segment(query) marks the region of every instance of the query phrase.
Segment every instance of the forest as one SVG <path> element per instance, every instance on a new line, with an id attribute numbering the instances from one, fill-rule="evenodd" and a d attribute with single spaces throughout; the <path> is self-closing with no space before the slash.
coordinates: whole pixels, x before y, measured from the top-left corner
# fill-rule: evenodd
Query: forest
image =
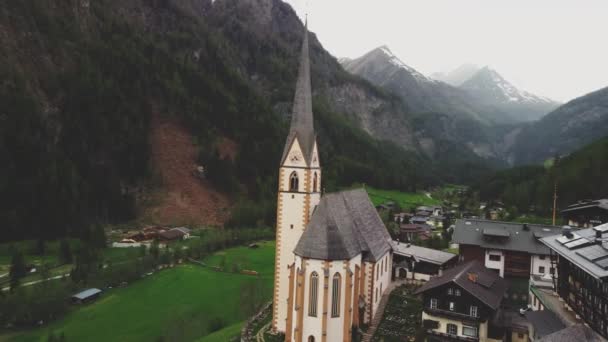
<path id="1" fill-rule="evenodd" d="M 604 138 L 589 145 L 569 155 L 562 157 L 557 157 L 544 165 L 518 167 L 497 172 L 494 175 L 481 179 L 472 189 L 478 191 L 480 200 L 491 202 L 500 200 L 508 207 L 517 209 L 518 213 L 527 213 L 532 209 L 539 214 L 547 216 L 552 212 L 554 191 L 557 186 L 557 200 L 558 210 L 576 202 L 580 200 L 604 198 L 608 195 L 608 180 L 605 175 L 608 168 L 608 138 Z"/>
<path id="2" fill-rule="evenodd" d="M 0 5 L 4 29 L 10 32 L 28 32 L 31 39 L 19 40 L 10 34 L 0 49 L 0 159 L 5 167 L 0 170 L 0 219 L 5 227 L 1 241 L 28 238 L 51 239 L 67 235 L 78 237 L 95 224 L 125 222 L 135 218 L 138 194 L 151 184 L 149 132 L 151 115 L 173 116 L 191 130 L 199 147 L 199 161 L 207 167 L 210 179 L 219 188 L 231 194 L 237 203 L 230 226 L 272 225 L 274 221 L 277 166 L 287 130 L 288 120 L 271 107 L 268 98 L 234 66 L 242 48 L 234 43 L 250 37 L 233 37 L 243 31 L 225 33 L 195 17 L 187 15 L 172 1 L 145 1 L 145 9 L 154 11 L 163 21 L 154 31 L 127 15 L 117 15 L 117 2 L 110 0 L 91 2 L 85 14 L 76 1 L 65 0 L 56 2 L 7 1 Z M 315 123 L 325 170 L 325 190 L 330 191 L 357 182 L 410 191 L 440 182 L 441 176 L 454 173 L 423 156 L 406 151 L 391 143 L 375 140 L 339 113 L 332 112 L 321 95 L 314 98 Z M 282 92 L 274 95 L 291 101 L 298 58 L 281 59 L 283 51 L 276 46 L 258 51 L 260 58 L 274 62 L 265 64 L 268 74 L 283 75 L 275 82 Z M 228 137 L 239 145 L 235 161 L 222 160 L 214 150 L 219 137 Z"/>

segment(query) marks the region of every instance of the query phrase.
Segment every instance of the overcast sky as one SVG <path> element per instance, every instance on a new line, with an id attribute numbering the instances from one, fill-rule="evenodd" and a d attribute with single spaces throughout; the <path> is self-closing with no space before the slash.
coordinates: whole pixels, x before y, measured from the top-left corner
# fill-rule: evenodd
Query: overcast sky
<path id="1" fill-rule="evenodd" d="M 517 87 L 564 102 L 592 91 L 608 86 L 608 0 L 364 0 L 285 0 L 293 6 L 301 17 L 308 11 L 309 29 L 317 34 L 324 47 L 336 57 L 357 57 L 380 45 L 386 45 L 408 65 L 427 75 L 437 71 L 448 71 L 464 63 L 473 63 L 481 66 L 488 65 L 496 70 Z"/>

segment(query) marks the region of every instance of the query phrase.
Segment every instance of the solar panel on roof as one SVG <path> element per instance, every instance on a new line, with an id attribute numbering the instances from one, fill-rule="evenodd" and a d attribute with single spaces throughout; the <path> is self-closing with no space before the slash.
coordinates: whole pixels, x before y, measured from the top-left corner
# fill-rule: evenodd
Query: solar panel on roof
<path id="1" fill-rule="evenodd" d="M 581 238 L 580 236 L 574 233 L 572 234 L 572 238 L 569 238 L 566 236 L 565 235 L 558 238 L 557 239 L 558 242 L 562 244 L 564 244 L 568 242 L 576 240 Z"/>
<path id="2" fill-rule="evenodd" d="M 607 250 L 602 247 L 597 245 L 593 245 L 579 250 L 575 253 L 590 261 L 595 261 L 603 258 L 608 257 L 608 250 Z"/>
<path id="3" fill-rule="evenodd" d="M 608 259 L 603 259 L 595 262 L 595 264 L 605 270 L 608 270 Z"/>
<path id="4" fill-rule="evenodd" d="M 590 241 L 586 239 L 581 238 L 581 239 L 574 240 L 566 243 L 564 245 L 569 249 L 579 248 L 590 243 Z"/>
<path id="5" fill-rule="evenodd" d="M 608 224 L 603 224 L 605 225 L 600 225 L 593 228 L 595 231 L 604 232 L 608 232 Z"/>

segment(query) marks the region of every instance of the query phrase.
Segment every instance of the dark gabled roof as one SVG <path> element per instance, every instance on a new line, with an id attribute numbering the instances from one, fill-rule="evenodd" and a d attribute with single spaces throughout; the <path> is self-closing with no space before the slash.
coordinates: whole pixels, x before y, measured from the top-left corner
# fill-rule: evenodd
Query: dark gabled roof
<path id="1" fill-rule="evenodd" d="M 579 210 L 591 208 L 598 208 L 606 210 L 608 210 L 608 199 L 597 199 L 599 200 L 586 201 L 573 204 L 567 207 L 566 209 L 562 210 L 562 213 L 567 213 Z"/>
<path id="2" fill-rule="evenodd" d="M 486 249 L 492 249 L 518 251 L 541 255 L 549 255 L 549 250 L 544 244 L 539 241 L 540 238 L 561 233 L 562 228 L 555 226 L 496 221 L 476 219 L 458 219 L 456 222 L 452 242 L 457 244 L 476 245 Z"/>
<path id="3" fill-rule="evenodd" d="M 478 262 L 474 260 L 469 262 L 460 264 L 443 272 L 441 276 L 431 279 L 416 291 L 416 295 L 449 283 L 454 283 L 478 299 L 492 309 L 495 310 L 499 307 L 506 289 L 506 282 L 496 273 L 486 268 Z M 477 278 L 476 282 L 470 279 L 470 274 L 474 274 Z"/>
<path id="4" fill-rule="evenodd" d="M 294 253 L 302 257 L 325 260 L 347 260 L 361 253 L 365 261 L 376 261 L 391 249 L 390 236 L 368 196 L 365 190 L 357 189 L 327 194 L 322 197 L 296 247 Z"/>
<path id="5" fill-rule="evenodd" d="M 305 162 L 309 165 L 312 157 L 312 153 L 315 141 L 315 136 L 313 124 L 312 101 L 309 54 L 308 33 L 307 25 L 305 25 L 298 76 L 295 92 L 292 114 L 290 130 L 284 149 L 283 155 L 281 159 L 281 164 L 284 163 L 295 139 L 297 138 L 304 157 Z"/>
<path id="6" fill-rule="evenodd" d="M 169 240 L 172 240 L 184 237 L 186 233 L 180 229 L 173 229 L 159 233 L 159 237 Z"/>
<path id="7" fill-rule="evenodd" d="M 559 318 L 550 310 L 541 310 L 537 311 L 525 311 L 525 317 L 534 328 L 534 338 L 539 338 L 558 331 L 565 328 L 565 326 Z"/>
<path id="8" fill-rule="evenodd" d="M 538 342 L 583 342 L 581 341 L 590 342 L 600 342 L 607 341 L 592 330 L 592 329 L 582 324 L 576 324 L 551 334 L 545 336 L 538 340 Z"/>

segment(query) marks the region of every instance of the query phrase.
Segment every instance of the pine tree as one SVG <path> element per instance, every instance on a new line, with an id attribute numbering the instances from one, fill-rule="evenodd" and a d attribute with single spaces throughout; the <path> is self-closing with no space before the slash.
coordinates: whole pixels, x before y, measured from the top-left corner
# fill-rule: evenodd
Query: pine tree
<path id="1" fill-rule="evenodd" d="M 10 276 L 10 287 L 11 291 L 19 286 L 20 279 L 26 275 L 27 271 L 24 256 L 20 250 L 16 249 L 13 254 L 11 261 L 11 266 L 9 274 Z"/>
<path id="2" fill-rule="evenodd" d="M 73 259 L 70 245 L 67 240 L 63 239 L 65 240 L 61 240 L 60 244 L 59 253 L 59 260 L 60 260 L 62 264 L 67 264 L 71 263 Z"/>

